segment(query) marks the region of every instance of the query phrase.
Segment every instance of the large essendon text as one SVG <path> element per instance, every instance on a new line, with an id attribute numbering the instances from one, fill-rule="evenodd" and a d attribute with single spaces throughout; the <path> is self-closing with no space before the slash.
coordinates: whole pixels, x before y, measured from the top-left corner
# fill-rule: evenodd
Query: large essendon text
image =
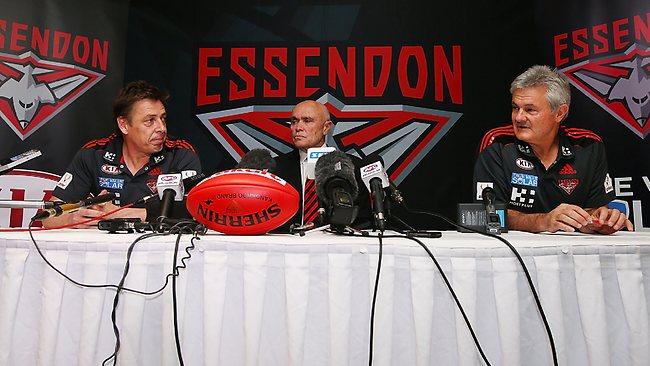
<path id="1" fill-rule="evenodd" d="M 456 104 L 462 104 L 462 82 L 461 47 L 457 45 L 449 46 L 434 45 L 428 46 L 304 47 L 289 48 L 285 47 L 246 47 L 238 48 L 206 47 L 198 50 L 197 106 L 214 105 L 253 98 L 307 98 L 324 89 L 340 98 L 383 98 L 389 93 L 394 96 Z"/>

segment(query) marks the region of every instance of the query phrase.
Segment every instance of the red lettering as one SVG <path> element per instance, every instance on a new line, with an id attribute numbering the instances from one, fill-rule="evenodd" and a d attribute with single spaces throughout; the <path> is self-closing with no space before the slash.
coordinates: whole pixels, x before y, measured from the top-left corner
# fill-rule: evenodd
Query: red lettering
<path id="1" fill-rule="evenodd" d="M 629 41 L 622 41 L 629 33 L 628 29 L 623 29 L 622 27 L 628 25 L 628 19 L 626 18 L 624 19 L 617 20 L 612 23 L 613 27 L 614 49 L 618 50 L 626 47 L 629 43 Z"/>
<path id="2" fill-rule="evenodd" d="M 572 32 L 572 38 L 574 46 L 572 50 L 574 60 L 577 60 L 581 58 L 587 57 L 589 54 L 588 44 L 586 43 L 587 37 L 587 28 L 583 28 Z"/>
<path id="3" fill-rule="evenodd" d="M 208 95 L 207 92 L 208 79 L 214 77 L 220 77 L 220 68 L 208 66 L 209 59 L 214 58 L 220 58 L 222 55 L 222 48 L 199 48 L 198 67 L 197 94 L 197 106 L 201 106 L 211 104 L 216 104 L 220 103 L 220 94 L 214 94 Z"/>
<path id="4" fill-rule="evenodd" d="M 339 80 L 344 97 L 356 97 L 356 47 L 348 47 L 346 57 L 347 61 L 347 65 L 345 65 L 336 47 L 329 47 L 328 52 L 328 57 L 329 61 L 328 66 L 328 85 L 333 89 L 337 89 L 337 85 L 336 80 Z"/>
<path id="5" fill-rule="evenodd" d="M 307 87 L 307 77 L 312 76 L 319 76 L 319 66 L 307 66 L 307 57 L 315 57 L 320 56 L 320 48 L 298 48 L 296 56 L 296 97 L 307 97 L 320 89 L 316 87 Z"/>
<path id="6" fill-rule="evenodd" d="M 364 90 L 365 96 L 383 96 L 388 80 L 392 60 L 391 47 L 364 47 Z M 376 84 L 374 84 L 375 78 L 375 58 L 378 58 L 380 68 L 379 77 Z"/>
<path id="7" fill-rule="evenodd" d="M 63 58 L 67 52 L 70 42 L 72 36 L 68 33 L 60 32 L 55 30 L 54 35 L 53 50 L 52 57 L 57 58 Z"/>
<path id="8" fill-rule="evenodd" d="M 10 218 L 9 227 L 22 227 L 23 223 L 24 209 L 22 208 L 10 208 Z M 12 196 L 11 200 L 17 201 L 21 201 L 25 200 L 25 189 L 10 189 Z"/>
<path id="9" fill-rule="evenodd" d="M 95 39 L 93 41 L 93 47 L 92 66 L 96 68 L 99 64 L 99 68 L 103 71 L 107 71 L 108 54 L 109 41 L 104 41 L 101 48 L 99 40 Z"/>
<path id="10" fill-rule="evenodd" d="M 270 48 L 265 50 L 264 57 L 264 67 L 277 82 L 277 88 L 273 89 L 270 82 L 264 79 L 263 88 L 263 95 L 266 97 L 286 97 L 287 93 L 286 87 L 287 83 L 286 75 L 279 70 L 273 63 L 273 59 L 277 59 L 279 63 L 286 67 L 287 65 L 287 48 Z"/>
<path id="11" fill-rule="evenodd" d="M 241 60 L 245 60 L 247 65 L 254 67 L 255 65 L 255 48 L 233 48 L 231 51 L 231 70 L 244 81 L 244 86 L 242 89 L 238 89 L 237 85 L 232 79 L 229 83 L 229 92 L 230 100 L 236 100 L 250 98 L 254 97 L 255 93 L 255 79 L 240 63 Z"/>
<path id="12" fill-rule="evenodd" d="M 4 34 L 6 31 L 6 20 L 0 20 L 0 30 L 2 30 L 2 33 L 0 33 L 0 48 L 5 48 L 5 38 Z"/>
<path id="13" fill-rule="evenodd" d="M 90 53 L 89 46 L 90 48 L 89 38 L 82 36 L 77 36 L 74 40 L 72 49 L 74 61 L 80 63 L 85 64 L 89 57 Z"/>
<path id="14" fill-rule="evenodd" d="M 452 59 L 453 69 L 450 65 L 442 46 L 436 45 L 434 48 L 434 99 L 439 102 L 443 101 L 443 80 L 447 86 L 449 94 L 451 98 L 452 103 L 457 104 L 462 104 L 462 78 L 461 55 L 461 47 L 457 45 L 452 46 Z"/>
<path id="15" fill-rule="evenodd" d="M 638 40 L 643 40 L 647 43 L 650 43 L 650 13 L 646 13 L 646 22 L 644 22 L 640 15 L 635 15 L 633 19 L 635 32 L 635 38 Z"/>
<path id="16" fill-rule="evenodd" d="M 561 55 L 561 51 L 569 49 L 566 43 L 566 39 L 568 38 L 568 33 L 563 33 L 558 35 L 554 36 L 554 43 L 555 61 L 555 65 L 558 67 L 563 65 L 569 62 L 568 58 L 566 57 L 563 58 Z"/>
<path id="17" fill-rule="evenodd" d="M 49 41 L 50 29 L 45 29 L 41 34 L 39 27 L 34 27 L 32 33 L 31 48 L 35 51 L 40 55 L 44 57 L 48 55 L 49 44 L 48 39 Z"/>
<path id="18" fill-rule="evenodd" d="M 593 39 L 598 42 L 593 45 L 595 54 L 605 53 L 609 51 L 609 43 L 606 37 L 605 37 L 608 33 L 608 29 L 606 24 L 601 24 L 593 27 Z"/>
<path id="19" fill-rule="evenodd" d="M 428 72 L 426 59 L 423 48 L 420 46 L 407 46 L 402 48 L 398 57 L 398 80 L 403 96 L 421 99 L 424 95 L 426 88 L 426 84 L 428 77 Z M 408 62 L 411 57 L 415 57 L 417 68 L 417 79 L 415 88 L 410 86 L 408 75 Z"/>
<path id="20" fill-rule="evenodd" d="M 22 51 L 25 47 L 21 45 L 18 45 L 18 41 L 24 41 L 27 39 L 26 35 L 22 33 L 27 30 L 28 26 L 26 24 L 18 23 L 12 23 L 12 29 L 10 43 L 10 50 L 15 51 Z"/>

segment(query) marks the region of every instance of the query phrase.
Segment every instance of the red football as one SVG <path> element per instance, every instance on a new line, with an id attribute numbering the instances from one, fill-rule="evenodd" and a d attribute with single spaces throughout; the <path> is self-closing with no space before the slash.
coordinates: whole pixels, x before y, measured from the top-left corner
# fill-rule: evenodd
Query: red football
<path id="1" fill-rule="evenodd" d="M 189 212 L 195 219 L 210 229 L 227 234 L 244 235 L 250 235 L 263 234 L 280 226 L 294 216 L 298 209 L 299 195 L 297 190 L 281 178 L 269 172 L 252 169 L 233 169 L 216 173 L 202 181 L 188 193 L 186 206 Z"/>

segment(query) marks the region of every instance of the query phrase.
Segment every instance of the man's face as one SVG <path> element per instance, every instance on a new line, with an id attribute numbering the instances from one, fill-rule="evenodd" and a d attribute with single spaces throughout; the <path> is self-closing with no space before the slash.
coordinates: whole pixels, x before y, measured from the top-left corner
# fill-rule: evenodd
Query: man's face
<path id="1" fill-rule="evenodd" d="M 325 141 L 325 137 L 332 125 L 331 121 L 326 119 L 326 115 L 323 110 L 324 106 L 312 101 L 306 101 L 300 103 L 293 108 L 291 115 L 291 136 L 295 147 L 302 150 L 306 150 L 313 147 L 321 147 Z"/>
<path id="2" fill-rule="evenodd" d="M 545 97 L 546 86 L 536 86 L 531 88 L 517 89 L 512 95 L 512 112 L 511 116 L 515 134 L 518 139 L 533 145 L 538 145 L 549 146 L 554 141 L 561 122 L 568 111 L 568 105 L 561 105 L 556 111 L 552 111 L 548 102 Z"/>
<path id="3" fill-rule="evenodd" d="M 161 151 L 163 147 L 166 137 L 166 111 L 163 102 L 149 99 L 145 99 L 139 101 L 134 104 L 129 115 L 118 118 L 118 124 L 123 134 L 124 139 L 132 148 L 141 153 L 151 155 Z"/>

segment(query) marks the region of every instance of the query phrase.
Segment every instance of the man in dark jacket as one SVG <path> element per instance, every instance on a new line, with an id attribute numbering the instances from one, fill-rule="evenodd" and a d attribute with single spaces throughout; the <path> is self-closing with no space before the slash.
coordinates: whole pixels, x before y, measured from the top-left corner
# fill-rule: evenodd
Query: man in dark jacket
<path id="1" fill-rule="evenodd" d="M 295 216 L 276 231 L 289 231 L 290 225 L 301 225 L 314 220 L 313 211 L 318 205 L 318 201 L 309 197 L 309 184 L 306 173 L 307 149 L 325 147 L 327 135 L 333 125 L 327 107 L 321 103 L 311 100 L 307 100 L 296 105 L 293 109 L 291 115 L 291 136 L 295 149 L 275 158 L 277 164 L 275 173 L 289 183 L 300 193 L 301 199 L 298 211 Z M 359 192 L 354 204 L 359 207 L 359 212 L 355 221 L 352 226 L 359 228 L 366 228 L 370 226 L 371 218 L 370 200 L 368 191 L 360 177 L 360 159 L 354 156 L 349 156 L 355 166 L 355 175 Z"/>

